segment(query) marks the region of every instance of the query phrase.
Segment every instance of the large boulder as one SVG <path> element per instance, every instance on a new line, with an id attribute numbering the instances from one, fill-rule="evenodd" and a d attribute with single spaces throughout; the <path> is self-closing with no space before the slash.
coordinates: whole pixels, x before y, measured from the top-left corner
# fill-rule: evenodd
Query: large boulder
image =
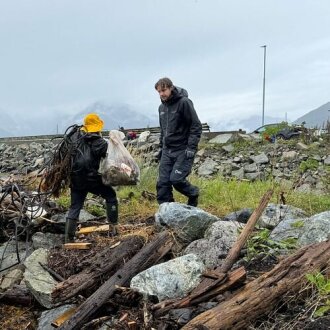
<path id="1" fill-rule="evenodd" d="M 54 279 L 48 272 L 44 270 L 40 263 L 46 265 L 47 263 L 48 250 L 41 248 L 32 253 L 24 262 L 26 269 L 24 273 L 24 280 L 27 287 L 39 303 L 43 306 L 47 308 L 53 308 L 54 304 L 52 299 L 51 294 L 55 287 L 57 283 Z"/>
<path id="2" fill-rule="evenodd" d="M 158 296 L 159 301 L 176 298 L 182 298 L 199 284 L 202 273 L 205 269 L 205 265 L 199 259 L 195 254 L 189 254 L 184 256 L 173 259 L 169 261 L 152 267 L 138 274 L 131 279 L 130 287 L 146 295 Z"/>
<path id="3" fill-rule="evenodd" d="M 198 208 L 179 203 L 164 203 L 159 206 L 159 209 L 155 216 L 155 220 L 157 225 L 164 226 L 170 228 L 174 230 L 178 238 L 184 242 L 188 243 L 192 241 L 203 237 L 206 229 L 214 222 L 220 220 L 217 217 Z"/>
<path id="4" fill-rule="evenodd" d="M 308 223 L 307 221 L 303 232 L 298 240 L 298 245 L 303 246 L 328 240 L 330 239 L 330 211 L 326 211 L 321 213 L 320 213 L 310 217 Z"/>
<path id="5" fill-rule="evenodd" d="M 209 141 L 210 144 L 224 144 L 230 142 L 233 138 L 233 134 L 231 133 L 227 133 L 229 134 L 220 134 L 210 140 Z"/>
<path id="6" fill-rule="evenodd" d="M 264 211 L 258 221 L 258 225 L 261 227 L 271 229 L 275 228 L 280 222 L 289 219 L 298 219 L 307 217 L 307 214 L 303 210 L 289 205 L 277 204 L 269 203 Z"/>
<path id="7" fill-rule="evenodd" d="M 306 226 L 309 222 L 309 218 L 305 217 L 307 218 L 287 218 L 280 222 L 272 231 L 270 235 L 270 239 L 280 242 L 289 239 L 298 239 L 302 234 L 305 230 Z"/>
<path id="8" fill-rule="evenodd" d="M 210 226 L 205 233 L 205 238 L 197 240 L 188 245 L 186 249 L 185 248 L 185 253 L 192 253 L 198 256 L 205 264 L 208 268 L 212 268 L 221 265 L 222 261 L 227 255 L 230 249 L 236 241 L 239 234 L 239 229 L 245 226 L 235 221 L 217 221 Z"/>

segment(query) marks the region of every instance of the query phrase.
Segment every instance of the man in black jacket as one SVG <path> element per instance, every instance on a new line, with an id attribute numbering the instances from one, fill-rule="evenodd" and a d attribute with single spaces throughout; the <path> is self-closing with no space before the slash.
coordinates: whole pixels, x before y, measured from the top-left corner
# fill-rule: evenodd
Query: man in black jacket
<path id="1" fill-rule="evenodd" d="M 103 127 L 103 122 L 97 114 L 91 113 L 84 118 L 84 124 L 81 130 L 76 133 L 72 136 L 71 140 L 74 145 L 73 151 L 71 155 L 72 159 L 71 171 L 70 175 L 71 181 L 71 205 L 66 220 L 65 237 L 65 241 L 70 242 L 74 240 L 75 233 L 80 212 L 82 208 L 88 192 L 99 195 L 105 199 L 106 203 L 107 220 L 112 226 L 112 233 L 116 235 L 116 226 L 118 222 L 118 203 L 114 189 L 110 186 L 106 186 L 102 183 L 101 176 L 98 171 L 100 160 L 106 156 L 108 144 L 102 137 L 100 133 Z"/>
<path id="2" fill-rule="evenodd" d="M 159 175 L 157 185 L 157 200 L 159 204 L 166 202 L 174 202 L 172 186 L 182 194 L 188 197 L 188 205 L 197 207 L 198 201 L 199 189 L 188 182 L 186 178 L 190 174 L 202 131 L 202 126 L 194 108 L 192 101 L 188 98 L 188 94 L 186 90 L 175 86 L 169 78 L 162 78 L 155 84 L 155 88 L 159 94 L 162 103 L 159 107 L 159 118 L 161 131 L 160 138 L 160 150 L 159 157 L 160 161 L 159 170 Z"/>

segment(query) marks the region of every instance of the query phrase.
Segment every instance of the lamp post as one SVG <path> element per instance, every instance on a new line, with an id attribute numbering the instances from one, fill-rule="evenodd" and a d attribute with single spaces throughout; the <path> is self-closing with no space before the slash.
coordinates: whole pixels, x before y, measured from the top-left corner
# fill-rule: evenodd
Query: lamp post
<path id="1" fill-rule="evenodd" d="M 262 127 L 264 124 L 264 116 L 265 100 L 265 82 L 266 66 L 266 45 L 264 45 L 260 47 L 263 48 L 264 48 L 264 52 L 263 73 L 263 96 L 262 113 Z"/>

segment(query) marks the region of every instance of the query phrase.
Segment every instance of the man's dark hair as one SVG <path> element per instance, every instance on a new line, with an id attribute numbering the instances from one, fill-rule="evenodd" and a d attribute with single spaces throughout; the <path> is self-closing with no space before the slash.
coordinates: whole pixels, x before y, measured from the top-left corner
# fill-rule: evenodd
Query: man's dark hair
<path id="1" fill-rule="evenodd" d="M 162 89 L 169 88 L 173 87 L 173 83 L 172 82 L 169 78 L 165 77 L 160 79 L 156 82 L 155 87 L 156 91 L 157 90 L 159 86 Z"/>

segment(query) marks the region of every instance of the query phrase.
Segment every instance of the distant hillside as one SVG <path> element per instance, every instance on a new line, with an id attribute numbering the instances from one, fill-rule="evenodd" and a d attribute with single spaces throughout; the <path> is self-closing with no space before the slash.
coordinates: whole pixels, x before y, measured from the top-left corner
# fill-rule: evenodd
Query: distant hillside
<path id="1" fill-rule="evenodd" d="M 107 104 L 103 102 L 95 102 L 84 109 L 72 115 L 68 114 L 70 112 L 64 110 L 60 112 L 52 111 L 46 111 L 32 114 L 28 113 L 18 116 L 10 115 L 5 110 L 0 110 L 0 137 L 24 136 L 63 133 L 71 125 L 75 123 L 81 125 L 86 114 L 94 112 L 100 115 L 105 124 L 103 129 L 117 129 L 122 126 L 125 128 L 137 128 L 151 126 L 158 126 L 158 114 L 155 110 L 155 114 L 150 117 L 138 111 L 134 110 L 128 104 Z"/>
<path id="2" fill-rule="evenodd" d="M 83 123 L 83 119 L 87 113 L 96 113 L 103 119 L 104 123 L 104 130 L 117 129 L 120 127 L 129 128 L 135 128 L 151 126 L 158 126 L 158 119 L 155 117 L 152 118 L 134 110 L 128 105 L 124 104 L 119 104 L 109 105 L 102 102 L 95 102 L 84 109 L 70 118 L 66 118 L 64 122 L 61 123 L 61 127 L 67 127 L 72 124 L 76 123 L 81 124 Z"/>
<path id="3" fill-rule="evenodd" d="M 301 124 L 305 121 L 305 126 L 309 128 L 313 128 L 318 127 L 316 128 L 321 128 L 325 127 L 326 122 L 330 119 L 330 102 L 329 102 L 325 104 L 316 109 L 309 112 L 303 116 L 294 121 L 294 124 Z"/>

